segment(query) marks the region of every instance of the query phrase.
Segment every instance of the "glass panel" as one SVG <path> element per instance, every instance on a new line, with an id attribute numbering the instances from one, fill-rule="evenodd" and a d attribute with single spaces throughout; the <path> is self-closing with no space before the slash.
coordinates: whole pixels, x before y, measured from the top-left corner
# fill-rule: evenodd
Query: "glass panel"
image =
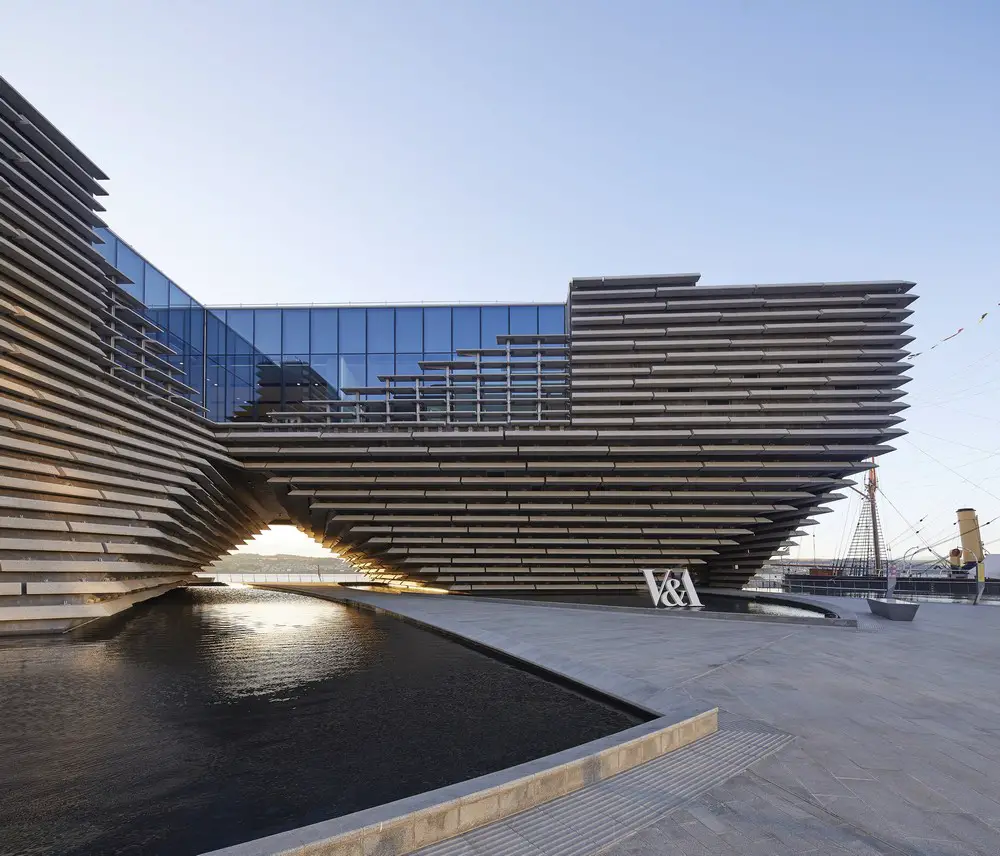
<path id="1" fill-rule="evenodd" d="M 268 412 L 280 408 L 282 398 L 281 389 L 284 378 L 281 367 L 265 357 L 255 357 L 254 362 L 254 396 L 257 406 L 255 415 L 264 418 Z"/>
<path id="2" fill-rule="evenodd" d="M 166 307 L 169 303 L 170 284 L 163 274 L 148 264 L 145 271 L 145 297 L 144 301 L 148 307 Z"/>
<path id="3" fill-rule="evenodd" d="M 311 361 L 311 365 L 316 374 L 323 378 L 332 389 L 330 394 L 335 396 L 335 390 L 339 389 L 338 374 L 339 357 L 335 354 L 323 354 L 317 355 L 313 354 Z"/>
<path id="4" fill-rule="evenodd" d="M 133 250 L 123 243 L 118 243 L 116 268 L 132 280 L 132 284 L 123 284 L 124 289 L 140 300 L 144 300 L 144 272 L 145 262 Z M 164 288 L 163 301 L 160 305 L 166 306 L 166 292 Z"/>
<path id="5" fill-rule="evenodd" d="M 230 309 L 226 311 L 225 321 L 227 325 L 240 336 L 249 342 L 253 340 L 253 331 L 254 311 L 247 309 Z"/>
<path id="6" fill-rule="evenodd" d="M 167 309 L 147 309 L 145 315 L 152 323 L 166 331 L 169 327 L 169 313 Z M 166 343 L 168 337 L 157 331 L 153 331 L 153 335 L 156 340 Z"/>
<path id="7" fill-rule="evenodd" d="M 213 356 L 218 356 L 224 353 L 225 345 L 225 333 L 224 316 L 225 310 L 222 310 L 223 317 L 222 319 L 213 311 L 207 312 L 206 337 L 206 353 Z"/>
<path id="8" fill-rule="evenodd" d="M 372 386 L 381 386 L 385 383 L 379 380 L 379 375 L 391 375 L 394 370 L 394 356 L 388 355 L 369 355 L 367 362 L 367 385 Z"/>
<path id="9" fill-rule="evenodd" d="M 395 373 L 410 375 L 420 373 L 419 361 L 423 359 L 422 355 L 418 353 L 401 353 L 396 355 L 395 366 Z"/>
<path id="10" fill-rule="evenodd" d="M 191 320 L 191 313 L 190 309 L 174 308 L 168 311 L 168 318 L 169 332 L 172 338 L 176 338 L 180 342 L 172 342 L 171 344 L 175 349 L 184 350 L 188 349 L 191 336 L 190 322 Z"/>
<path id="11" fill-rule="evenodd" d="M 196 389 L 199 393 L 189 397 L 201 405 L 203 403 L 201 393 L 204 387 L 204 366 L 203 359 L 199 356 L 189 356 L 185 362 L 186 375 L 183 381 L 188 385 Z"/>
<path id="12" fill-rule="evenodd" d="M 565 305 L 544 305 L 538 307 L 539 311 L 539 332 L 542 334 L 563 334 L 565 331 Z"/>
<path id="13" fill-rule="evenodd" d="M 341 355 L 339 369 L 341 390 L 365 385 L 365 357 L 362 353 Z M 342 310 L 341 320 L 345 314 Z"/>
<path id="14" fill-rule="evenodd" d="M 476 348 L 480 347 L 480 307 L 453 307 L 453 350 Z M 439 347 L 436 342 L 434 347 Z"/>
<path id="15" fill-rule="evenodd" d="M 372 353 L 392 353 L 394 349 L 394 309 L 367 309 L 367 325 L 368 331 L 367 352 Z"/>
<path id="16" fill-rule="evenodd" d="M 366 349 L 365 309 L 340 309 L 338 322 L 340 350 L 351 353 L 363 353 Z M 344 376 L 342 371 L 340 376 Z"/>
<path id="17" fill-rule="evenodd" d="M 181 307 L 185 308 L 190 307 L 192 301 L 191 297 L 173 282 L 168 282 L 169 300 L 169 304 L 172 309 Z M 148 295 L 152 275 L 161 275 L 151 267 L 147 267 L 146 278 Z"/>
<path id="18" fill-rule="evenodd" d="M 503 307 L 483 307 L 481 320 L 482 338 L 482 348 L 497 348 L 497 336 L 509 334 L 508 307 Z"/>
<path id="19" fill-rule="evenodd" d="M 249 339 L 242 336 L 236 331 L 231 328 L 227 338 L 227 356 L 230 360 L 230 370 L 232 370 L 232 357 L 236 356 L 243 357 L 248 357 L 253 349 L 253 347 Z"/>
<path id="20" fill-rule="evenodd" d="M 189 343 L 193 352 L 198 353 L 202 353 L 205 345 L 204 339 L 207 314 L 204 308 L 196 302 L 192 301 L 191 318 L 190 328 L 191 332 Z"/>
<path id="21" fill-rule="evenodd" d="M 209 359 L 206 368 L 206 381 L 205 402 L 210 418 L 216 421 L 226 421 L 224 410 L 224 389 L 222 385 L 222 368 L 217 361 Z"/>
<path id="22" fill-rule="evenodd" d="M 95 237 L 104 241 L 103 245 L 94 241 L 95 248 L 111 265 L 115 266 L 116 240 L 110 231 L 105 228 L 97 228 L 93 230 Z"/>
<path id="23" fill-rule="evenodd" d="M 254 315 L 254 345 L 257 350 L 274 357 L 279 357 L 281 353 L 281 310 L 273 309 L 262 309 L 258 310 L 252 310 Z"/>
<path id="24" fill-rule="evenodd" d="M 311 318 L 311 351 L 326 354 L 334 354 L 338 351 L 337 309 L 327 308 L 316 308 L 309 310 Z"/>
<path id="25" fill-rule="evenodd" d="M 512 306 L 510 309 L 510 333 L 518 335 L 532 335 L 538 333 L 538 306 Z"/>
<path id="26" fill-rule="evenodd" d="M 335 377 L 330 379 L 325 375 L 337 372 L 337 356 L 330 356 L 325 359 L 329 360 L 325 367 L 326 374 L 320 373 L 314 365 L 310 364 L 306 373 L 306 377 L 309 385 L 308 393 L 306 397 L 309 400 L 325 400 L 336 399 L 340 398 L 338 384 Z"/>
<path id="27" fill-rule="evenodd" d="M 423 311 L 424 333 L 424 344 L 423 348 L 425 351 L 446 352 L 450 353 L 452 349 L 451 338 L 451 309 L 447 307 L 425 307 Z"/>
<path id="28" fill-rule="evenodd" d="M 287 354 L 306 354 L 310 351 L 309 338 L 309 309 L 286 309 L 282 311 L 283 325 L 283 352 Z"/>
<path id="29" fill-rule="evenodd" d="M 396 309 L 396 349 L 401 351 L 414 352 L 419 352 L 423 350 L 423 326 L 422 309 L 414 307 Z"/>

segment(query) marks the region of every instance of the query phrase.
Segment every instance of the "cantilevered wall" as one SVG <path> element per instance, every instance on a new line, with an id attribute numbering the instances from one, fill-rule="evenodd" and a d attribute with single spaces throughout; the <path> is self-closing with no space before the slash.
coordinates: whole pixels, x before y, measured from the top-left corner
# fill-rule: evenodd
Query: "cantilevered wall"
<path id="1" fill-rule="evenodd" d="M 711 554 L 700 554 L 702 580 L 714 585 L 740 585 L 823 508 L 848 477 L 870 466 L 866 461 L 891 449 L 886 443 L 905 432 L 900 430 L 907 336 L 911 286 L 909 282 L 818 283 L 727 287 L 701 287 L 693 276 L 575 279 L 570 288 L 572 374 L 571 407 L 573 426 L 596 429 L 599 442 L 621 456 L 607 473 L 607 482 L 627 488 L 619 496 L 623 509 L 641 527 L 681 528 L 687 538 L 720 537 Z"/>
<path id="2" fill-rule="evenodd" d="M 215 439 L 211 424 L 193 411 L 162 346 L 152 339 L 140 305 L 115 283 L 123 278 L 92 248 L 93 228 L 100 225 L 101 171 L 0 78 L 0 633 L 57 631 L 109 614 L 187 581 L 191 573 L 261 528 L 271 515 L 253 495 L 246 474 Z"/>
<path id="3" fill-rule="evenodd" d="M 570 284 L 568 337 L 502 337 L 496 349 L 460 352 L 458 359 L 424 364 L 424 375 L 387 376 L 384 387 L 360 388 L 354 401 L 317 401 L 303 411 L 274 415 L 275 423 L 223 426 L 220 437 L 249 469 L 266 476 L 290 513 L 314 536 L 374 573 L 409 578 L 458 591 L 631 591 L 643 585 L 639 567 L 689 566 L 704 585 L 742 585 L 782 544 L 800 531 L 869 459 L 888 450 L 900 419 L 910 282 L 704 287 L 691 275 L 575 280 Z"/>

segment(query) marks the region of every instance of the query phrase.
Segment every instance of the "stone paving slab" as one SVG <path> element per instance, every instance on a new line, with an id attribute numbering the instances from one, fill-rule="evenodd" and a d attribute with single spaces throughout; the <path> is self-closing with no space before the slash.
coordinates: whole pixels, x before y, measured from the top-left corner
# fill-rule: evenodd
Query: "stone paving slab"
<path id="1" fill-rule="evenodd" d="M 863 600 L 813 597 L 860 621 L 857 629 L 672 618 L 667 612 L 638 616 L 601 611 L 488 603 L 463 603 L 462 598 L 365 593 L 366 602 L 513 654 L 658 711 L 683 701 L 704 702 L 796 735 L 796 743 L 722 786 L 692 800 L 691 809 L 676 810 L 629 838 L 601 851 L 611 854 L 728 854 L 732 853 L 905 854 L 928 856 L 1000 854 L 1000 607 L 924 603 L 913 624 L 898 624 L 871 617 Z"/>

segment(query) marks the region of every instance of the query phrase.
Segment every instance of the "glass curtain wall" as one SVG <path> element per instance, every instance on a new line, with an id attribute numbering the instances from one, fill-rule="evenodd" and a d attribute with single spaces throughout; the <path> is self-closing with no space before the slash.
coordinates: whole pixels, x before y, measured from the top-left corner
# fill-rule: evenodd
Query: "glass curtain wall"
<path id="1" fill-rule="evenodd" d="M 191 398 L 206 409 L 206 416 L 216 421 L 265 418 L 270 410 L 294 408 L 299 401 L 339 396 L 343 388 L 381 385 L 378 377 L 389 374 L 417 374 L 420 360 L 451 359 L 457 350 L 495 347 L 497 335 L 564 334 L 566 327 L 566 304 L 375 307 L 204 307 L 109 230 L 99 229 L 96 235 L 105 242 L 96 246 L 105 258 L 133 281 L 124 288 L 147 305 L 149 319 L 163 329 L 157 337 L 177 352 L 170 360 L 185 373 L 185 382 L 198 392 Z"/>
<path id="2" fill-rule="evenodd" d="M 184 382 L 197 391 L 189 397 L 205 409 L 205 415 L 218 422 L 234 418 L 251 418 L 259 415 L 261 376 L 276 370 L 276 362 L 256 348 L 238 327 L 238 317 L 234 316 L 234 327 L 207 309 L 109 230 L 99 228 L 95 233 L 103 243 L 96 243 L 97 250 L 132 282 L 122 287 L 145 304 L 147 317 L 162 330 L 155 337 L 176 352 L 168 360 L 184 373 Z M 244 319 L 243 329 L 253 329 L 253 315 L 249 313 Z"/>
<path id="3" fill-rule="evenodd" d="M 565 332 L 565 304 L 508 306 L 327 307 L 257 308 L 213 307 L 210 311 L 251 340 L 255 348 L 282 365 L 302 362 L 334 389 L 382 385 L 378 377 L 390 374 L 417 374 L 420 360 L 451 359 L 457 350 L 495 347 L 497 335 L 561 334 Z"/>

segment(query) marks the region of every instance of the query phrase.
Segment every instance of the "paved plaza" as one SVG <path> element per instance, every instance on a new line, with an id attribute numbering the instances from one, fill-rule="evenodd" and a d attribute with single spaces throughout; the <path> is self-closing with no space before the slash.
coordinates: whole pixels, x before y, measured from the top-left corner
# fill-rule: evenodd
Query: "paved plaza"
<path id="1" fill-rule="evenodd" d="M 665 814 L 599 852 L 618 855 L 711 856 L 715 854 L 912 854 L 918 856 L 1000 853 L 1000 607 L 923 603 L 914 624 L 895 624 L 869 616 L 864 600 L 820 598 L 846 616 L 859 618 L 859 628 L 808 626 L 587 608 L 524 605 L 461 598 L 350 592 L 350 597 L 512 654 L 657 711 L 694 701 L 718 706 L 722 712 L 759 721 L 795 736 L 791 744 L 676 809 L 664 791 Z M 472 839 L 455 847 L 471 856 L 483 853 Z M 333 590 L 318 588 L 310 593 L 329 596 Z"/>

